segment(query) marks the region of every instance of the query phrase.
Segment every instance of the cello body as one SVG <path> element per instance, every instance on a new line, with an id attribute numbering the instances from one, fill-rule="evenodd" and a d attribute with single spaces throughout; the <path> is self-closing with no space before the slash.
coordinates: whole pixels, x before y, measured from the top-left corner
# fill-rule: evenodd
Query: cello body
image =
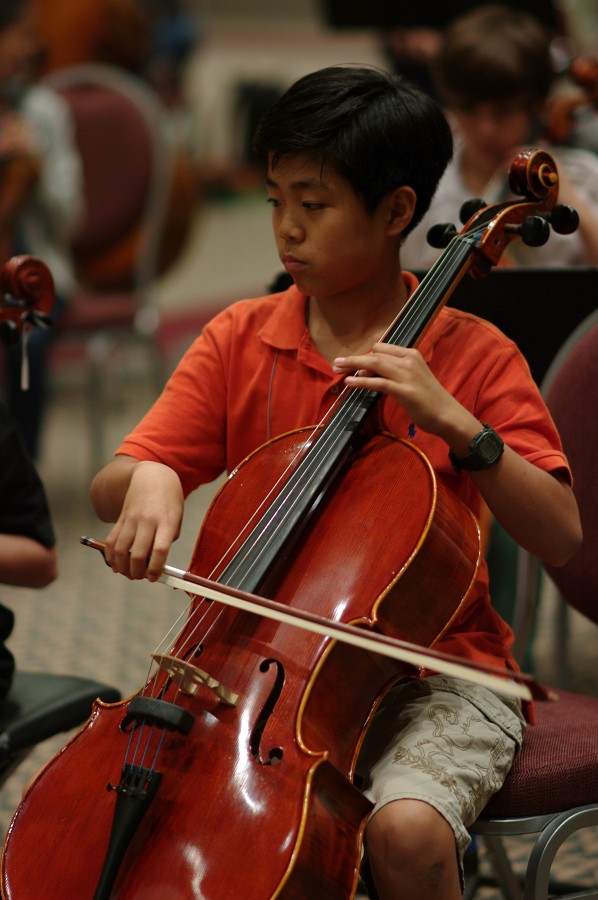
<path id="1" fill-rule="evenodd" d="M 186 695 L 163 670 L 150 683 L 152 695 L 176 702 L 194 717 L 188 735 L 155 728 L 143 756 L 154 756 L 160 783 L 118 866 L 110 892 L 95 893 L 107 853 L 123 759 L 139 728 L 128 715 L 129 701 L 109 706 L 98 702 L 88 723 L 32 782 L 12 822 L 4 846 L 1 895 L 8 900 L 76 898 L 201 898 L 205 900 L 285 898 L 352 898 L 356 889 L 362 839 L 370 804 L 352 783 L 364 730 L 385 691 L 405 672 L 404 664 L 284 625 L 198 599 L 171 653 L 199 665 L 238 699 L 234 706 L 206 685 Z M 433 645 L 468 594 L 479 562 L 479 530 L 472 515 L 436 478 L 427 460 L 410 444 L 376 432 L 352 458 L 333 492 L 326 496 L 292 554 L 269 578 L 264 593 L 292 606 L 323 611 L 333 620 L 354 623 L 389 634 L 406 634 L 419 643 Z M 231 534 L 242 533 L 248 511 L 260 503 L 306 444 L 305 431 L 278 438 L 248 458 L 225 483 L 209 509 L 197 541 L 191 571 L 200 574 L 226 564 Z M 201 640 L 192 624 L 200 607 L 205 607 Z"/>

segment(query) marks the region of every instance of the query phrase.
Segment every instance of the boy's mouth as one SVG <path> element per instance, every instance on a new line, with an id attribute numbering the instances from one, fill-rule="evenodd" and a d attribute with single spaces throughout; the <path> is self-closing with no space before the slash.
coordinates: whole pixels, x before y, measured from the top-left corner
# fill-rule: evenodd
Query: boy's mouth
<path id="1" fill-rule="evenodd" d="M 284 255 L 282 258 L 282 262 L 286 270 L 290 272 L 299 270 L 305 268 L 306 264 L 305 262 L 291 255 Z"/>

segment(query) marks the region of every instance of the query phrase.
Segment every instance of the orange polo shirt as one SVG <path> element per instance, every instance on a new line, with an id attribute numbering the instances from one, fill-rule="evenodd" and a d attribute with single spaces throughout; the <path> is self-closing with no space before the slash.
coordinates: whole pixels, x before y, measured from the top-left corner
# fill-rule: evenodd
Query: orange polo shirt
<path id="1" fill-rule="evenodd" d="M 237 302 L 215 317 L 187 351 L 156 403 L 116 452 L 164 463 L 178 472 L 186 495 L 202 483 L 210 482 L 224 471 L 230 471 L 259 446 L 277 435 L 320 422 L 341 389 L 342 381 L 313 345 L 306 324 L 306 297 L 293 286 L 283 293 Z M 491 324 L 472 315 L 444 307 L 418 347 L 443 386 L 481 421 L 490 423 L 512 449 L 545 471 L 563 470 L 571 478 L 558 435 L 524 359 L 513 342 Z M 475 585 L 458 618 L 435 647 L 480 662 L 515 664 L 510 655 L 512 631 L 490 605 L 486 565 L 482 562 Z M 380 410 L 384 428 L 399 437 L 411 440 L 428 458 L 437 474 L 479 518 L 482 499 L 467 473 L 457 476 L 451 466 L 445 441 L 414 427 L 404 410 L 390 398 L 383 399 Z M 418 282 L 409 272 L 402 274 L 410 293 Z"/>

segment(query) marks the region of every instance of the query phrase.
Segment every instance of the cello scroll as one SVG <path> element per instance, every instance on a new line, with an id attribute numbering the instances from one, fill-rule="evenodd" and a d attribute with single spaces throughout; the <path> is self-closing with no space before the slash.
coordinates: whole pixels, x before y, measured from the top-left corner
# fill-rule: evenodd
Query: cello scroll
<path id="1" fill-rule="evenodd" d="M 53 278 L 49 269 L 41 260 L 29 255 L 11 257 L 0 270 L 0 339 L 8 344 L 16 343 L 26 327 L 48 327 L 53 323 L 50 314 L 54 302 L 55 294 Z"/>
<path id="2" fill-rule="evenodd" d="M 428 243 L 435 247 L 444 248 L 454 239 L 472 242 L 473 250 L 469 270 L 473 278 L 484 278 L 492 267 L 497 265 L 509 243 L 519 236 L 529 246 L 540 246 L 548 241 L 551 227 L 556 233 L 567 234 L 574 232 L 579 224 L 579 216 L 572 207 L 557 203 L 559 182 L 556 164 L 550 154 L 542 150 L 531 148 L 520 152 L 511 165 L 509 172 L 509 184 L 511 191 L 522 200 L 500 202 L 487 207 L 483 200 L 470 200 L 462 206 L 460 216 L 465 228 L 458 234 L 453 224 L 441 224 L 433 226 L 427 234 Z"/>

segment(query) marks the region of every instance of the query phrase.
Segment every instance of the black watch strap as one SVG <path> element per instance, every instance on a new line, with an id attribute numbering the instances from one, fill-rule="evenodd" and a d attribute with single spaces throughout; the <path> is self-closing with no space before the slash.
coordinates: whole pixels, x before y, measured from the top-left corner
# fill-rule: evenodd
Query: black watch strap
<path id="1" fill-rule="evenodd" d="M 483 424 L 483 429 L 475 435 L 470 444 L 469 451 L 463 457 L 459 457 L 449 450 L 449 458 L 455 470 L 458 474 L 463 470 L 468 471 L 479 471 L 489 469 L 498 463 L 504 451 L 504 443 L 500 437 L 489 424 Z"/>

